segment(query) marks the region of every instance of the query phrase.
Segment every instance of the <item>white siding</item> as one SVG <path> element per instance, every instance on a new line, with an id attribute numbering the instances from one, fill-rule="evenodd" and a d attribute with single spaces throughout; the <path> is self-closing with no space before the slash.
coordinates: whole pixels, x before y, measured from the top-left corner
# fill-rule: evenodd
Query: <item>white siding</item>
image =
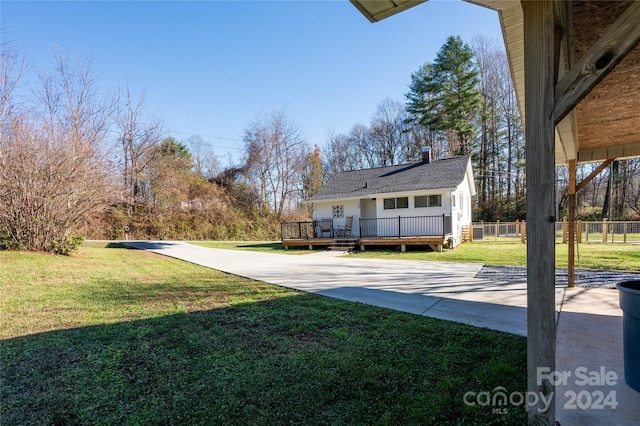
<path id="1" fill-rule="evenodd" d="M 327 219 L 331 218 L 333 221 L 334 229 L 337 227 L 344 227 L 346 216 L 353 216 L 352 236 L 359 236 L 359 227 L 358 227 L 360 215 L 360 209 L 359 200 L 341 200 L 339 201 L 327 201 L 329 202 L 322 201 L 314 202 L 313 209 L 313 216 L 314 220 Z M 339 218 L 333 218 L 333 207 L 338 205 L 343 206 L 343 217 Z"/>

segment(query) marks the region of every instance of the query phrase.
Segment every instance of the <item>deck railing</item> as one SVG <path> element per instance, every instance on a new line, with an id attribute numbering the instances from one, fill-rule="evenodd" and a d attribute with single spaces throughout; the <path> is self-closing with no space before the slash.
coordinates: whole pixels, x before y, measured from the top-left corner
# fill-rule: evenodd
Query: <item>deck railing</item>
<path id="1" fill-rule="evenodd" d="M 405 217 L 400 216 L 391 218 L 382 218 L 360 219 L 360 236 L 364 238 L 371 237 L 399 237 L 422 236 L 444 236 L 451 233 L 451 216 L 440 215 L 442 216 L 427 216 Z"/>
<path id="2" fill-rule="evenodd" d="M 303 222 L 285 222 L 281 224 L 281 234 L 283 240 L 288 239 L 309 239 L 316 238 L 319 228 L 318 221 L 307 221 Z"/>
<path id="3" fill-rule="evenodd" d="M 422 236 L 444 236 L 451 233 L 452 225 L 451 216 L 441 215 L 437 216 L 396 217 L 388 218 L 359 219 L 358 229 L 360 237 L 399 237 Z M 321 221 L 315 219 L 314 221 L 292 222 L 281 223 L 282 239 L 297 239 L 330 238 L 334 237 L 333 221 L 331 221 L 330 231 L 322 232 Z"/>

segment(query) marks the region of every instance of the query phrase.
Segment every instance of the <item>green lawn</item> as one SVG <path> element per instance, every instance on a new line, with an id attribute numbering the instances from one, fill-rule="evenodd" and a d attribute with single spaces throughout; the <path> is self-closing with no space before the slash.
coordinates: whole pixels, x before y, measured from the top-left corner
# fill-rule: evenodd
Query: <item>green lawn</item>
<path id="1" fill-rule="evenodd" d="M 526 244 L 514 241 L 499 241 L 497 242 L 479 242 L 465 243 L 453 250 L 446 250 L 442 252 L 423 251 L 410 251 L 403 253 L 398 250 L 368 250 L 364 252 L 354 252 L 352 256 L 376 258 L 464 262 L 473 262 L 496 266 L 526 266 Z M 640 271 L 640 245 L 620 244 L 587 243 L 578 245 L 576 253 L 576 267 L 587 269 Z M 556 267 L 561 268 L 567 268 L 567 244 L 556 243 Z"/>
<path id="2" fill-rule="evenodd" d="M 141 251 L 91 244 L 70 258 L 32 253 L 0 252 L 0 339 L 0 395 L 2 424 L 38 425 L 47 424 L 165 424 L 188 425 L 221 424 L 425 424 L 452 425 L 525 424 L 524 410 L 509 407 L 508 414 L 492 414 L 491 406 L 466 406 L 462 399 L 466 392 L 492 391 L 500 385 L 510 392 L 526 389 L 526 340 L 521 337 L 299 292 L 241 278 Z"/>

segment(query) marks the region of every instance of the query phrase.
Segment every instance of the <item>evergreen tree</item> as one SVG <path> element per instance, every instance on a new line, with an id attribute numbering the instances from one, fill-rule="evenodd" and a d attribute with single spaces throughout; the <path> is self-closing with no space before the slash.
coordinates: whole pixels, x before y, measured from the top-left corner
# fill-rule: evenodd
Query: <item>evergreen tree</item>
<path id="1" fill-rule="evenodd" d="M 411 76 L 410 92 L 406 94 L 407 101 L 407 109 L 413 116 L 416 122 L 432 130 L 443 132 L 448 136 L 450 153 L 457 155 L 467 154 L 471 152 L 471 143 L 475 137 L 476 129 L 474 122 L 481 104 L 481 97 L 478 88 L 479 79 L 478 71 L 471 48 L 463 42 L 459 36 L 450 36 L 441 48 L 433 64 L 426 64 Z"/>

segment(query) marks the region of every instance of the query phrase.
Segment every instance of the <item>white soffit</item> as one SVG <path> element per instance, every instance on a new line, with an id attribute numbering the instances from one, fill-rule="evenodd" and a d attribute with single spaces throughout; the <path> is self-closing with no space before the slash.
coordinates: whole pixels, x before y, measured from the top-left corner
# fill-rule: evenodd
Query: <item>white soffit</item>
<path id="1" fill-rule="evenodd" d="M 353 5 L 372 23 L 377 22 L 384 19 L 427 1 L 428 0 L 350 0 Z"/>

